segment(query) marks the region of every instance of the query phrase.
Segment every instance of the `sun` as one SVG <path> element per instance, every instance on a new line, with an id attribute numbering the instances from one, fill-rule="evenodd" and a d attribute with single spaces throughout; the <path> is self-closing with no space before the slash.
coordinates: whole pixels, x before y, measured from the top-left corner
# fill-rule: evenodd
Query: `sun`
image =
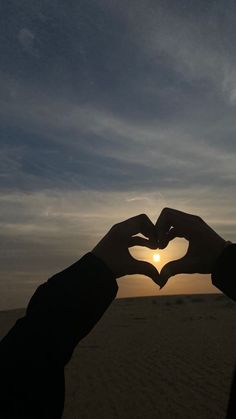
<path id="1" fill-rule="evenodd" d="M 153 261 L 156 262 L 160 262 L 161 256 L 160 258 L 160 254 L 153 254 Z"/>

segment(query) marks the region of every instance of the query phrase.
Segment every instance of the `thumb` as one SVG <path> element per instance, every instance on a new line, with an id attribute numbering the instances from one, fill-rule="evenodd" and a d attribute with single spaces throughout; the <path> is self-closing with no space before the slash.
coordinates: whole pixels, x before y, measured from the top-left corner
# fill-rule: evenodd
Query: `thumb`
<path id="1" fill-rule="evenodd" d="M 190 258 L 183 257 L 183 258 L 169 262 L 163 267 L 160 273 L 160 280 L 159 278 L 160 284 L 160 288 L 163 288 L 166 284 L 170 277 L 183 273 L 191 273 L 192 262 Z"/>
<path id="2" fill-rule="evenodd" d="M 154 282 L 160 286 L 160 277 L 159 273 L 155 267 L 151 264 L 147 262 L 142 261 L 139 261 L 135 262 L 135 273 L 137 274 L 141 274 L 150 277 Z"/>

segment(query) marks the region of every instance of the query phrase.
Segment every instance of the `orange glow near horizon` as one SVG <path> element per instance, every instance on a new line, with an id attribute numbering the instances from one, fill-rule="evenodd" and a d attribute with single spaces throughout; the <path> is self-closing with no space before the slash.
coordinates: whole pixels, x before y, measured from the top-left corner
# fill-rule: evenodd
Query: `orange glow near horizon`
<path id="1" fill-rule="evenodd" d="M 129 276 L 119 279 L 119 291 L 117 297 L 119 298 L 145 296 L 149 296 L 154 295 L 158 296 L 182 294 L 191 294 L 218 293 L 219 291 L 213 286 L 209 275 L 191 274 L 193 275 L 181 274 L 170 278 L 165 287 L 160 291 L 158 286 L 150 279 L 142 275 L 138 275 Z M 186 254 L 188 247 L 188 242 L 183 239 L 175 239 L 169 243 L 166 249 L 158 249 L 155 251 L 145 248 L 135 247 L 129 249 L 131 254 L 135 259 L 147 261 L 155 266 L 159 272 L 169 262 L 181 258 Z"/>

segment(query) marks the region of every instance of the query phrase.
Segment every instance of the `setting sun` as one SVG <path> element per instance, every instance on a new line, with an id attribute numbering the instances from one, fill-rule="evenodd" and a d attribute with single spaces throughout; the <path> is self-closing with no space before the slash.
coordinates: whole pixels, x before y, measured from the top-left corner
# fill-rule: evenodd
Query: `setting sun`
<path id="1" fill-rule="evenodd" d="M 161 258 L 160 259 L 160 254 L 154 254 L 153 257 L 153 261 L 155 262 L 159 262 Z"/>

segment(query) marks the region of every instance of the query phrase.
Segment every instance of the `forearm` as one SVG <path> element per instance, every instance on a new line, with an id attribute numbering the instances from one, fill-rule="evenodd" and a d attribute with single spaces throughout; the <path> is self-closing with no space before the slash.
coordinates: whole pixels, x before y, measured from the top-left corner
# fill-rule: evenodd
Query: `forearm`
<path id="1" fill-rule="evenodd" d="M 215 265 L 212 275 L 212 283 L 218 288 L 225 294 L 234 300 L 236 300 L 236 244 L 229 244 L 224 250 L 218 259 Z"/>
<path id="2" fill-rule="evenodd" d="M 87 254 L 78 262 L 54 276 L 38 288 L 30 301 L 24 318 L 20 319 L 0 343 L 0 384 L 1 388 L 0 403 L 9 413 L 9 419 L 19 418 L 17 411 L 22 410 L 24 419 L 52 419 L 61 417 L 64 401 L 64 366 L 69 360 L 77 343 L 88 333 L 100 318 L 115 297 L 118 288 L 114 276 L 101 261 L 91 254 Z"/>
<path id="3" fill-rule="evenodd" d="M 115 297 L 118 289 L 116 281 L 113 275 L 103 262 L 90 253 L 89 253 L 73 265 L 49 279 L 46 283 L 39 287 L 31 299 L 27 309 L 27 317 L 37 322 L 39 318 L 42 326 L 40 333 L 47 342 L 53 357 L 57 357 L 64 365 L 68 362 L 74 348 L 81 339 L 87 335 L 103 314 Z"/>

